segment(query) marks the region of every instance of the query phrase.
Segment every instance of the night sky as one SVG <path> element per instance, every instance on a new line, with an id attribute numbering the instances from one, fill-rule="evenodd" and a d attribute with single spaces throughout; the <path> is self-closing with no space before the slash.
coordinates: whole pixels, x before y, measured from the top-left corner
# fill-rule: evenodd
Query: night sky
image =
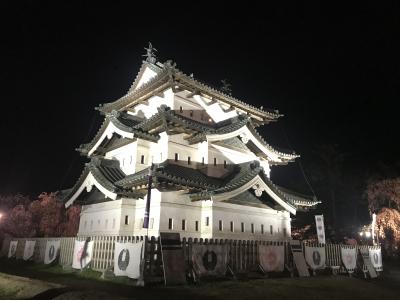
<path id="1" fill-rule="evenodd" d="M 151 40 L 161 62 L 172 59 L 185 74 L 193 73 L 197 79 L 218 87 L 222 78 L 231 82 L 233 96 L 256 106 L 277 109 L 286 116 L 261 132 L 271 144 L 295 150 L 311 162 L 315 147 L 322 144 L 337 144 L 340 150 L 349 155 L 346 164 L 362 173 L 383 161 L 388 164 L 395 164 L 399 152 L 399 113 L 397 109 L 400 95 L 400 12 L 399 3 L 375 1 L 374 5 L 344 6 L 289 5 L 284 7 L 239 6 L 220 7 L 189 1 L 179 4 L 162 7 L 155 2 L 144 1 L 141 7 L 111 0 L 107 5 L 88 1 L 57 3 L 53 1 L 28 1 L 17 4 L 2 1 L 1 34 L 1 144 L 0 193 L 25 193 L 34 194 L 71 187 L 77 179 L 85 161 L 74 149 L 82 143 L 89 142 L 97 131 L 103 118 L 94 108 L 100 104 L 116 100 L 126 93 L 138 72 L 146 46 Z M 298 164 L 293 164 L 288 172 L 297 172 Z"/>

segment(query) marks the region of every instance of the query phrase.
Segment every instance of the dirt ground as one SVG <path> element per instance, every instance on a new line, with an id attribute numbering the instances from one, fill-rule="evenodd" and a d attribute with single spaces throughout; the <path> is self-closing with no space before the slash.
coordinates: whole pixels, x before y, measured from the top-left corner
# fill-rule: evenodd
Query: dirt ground
<path id="1" fill-rule="evenodd" d="M 227 299 L 231 300 L 262 299 L 294 299 L 298 300 L 329 299 L 351 300 L 358 299 L 384 300 L 400 299 L 400 265 L 396 264 L 385 266 L 385 272 L 380 278 L 373 280 L 367 280 L 360 278 L 352 278 L 342 275 L 325 275 L 307 278 L 265 278 L 259 275 L 257 279 L 244 278 L 233 280 L 204 281 L 199 284 L 176 287 L 166 287 L 159 285 L 136 287 L 135 282 L 126 278 L 118 278 L 110 280 L 102 279 L 100 273 L 92 271 L 80 272 L 69 270 L 64 270 L 59 266 L 47 266 L 10 260 L 0 259 L 0 299 L 56 299 L 60 300 L 73 299 L 186 299 L 194 300 L 199 299 Z"/>

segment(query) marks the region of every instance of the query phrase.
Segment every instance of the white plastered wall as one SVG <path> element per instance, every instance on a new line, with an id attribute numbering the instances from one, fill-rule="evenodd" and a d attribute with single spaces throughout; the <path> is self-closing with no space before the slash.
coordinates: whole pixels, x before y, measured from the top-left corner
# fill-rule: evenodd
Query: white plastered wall
<path id="1" fill-rule="evenodd" d="M 141 117 L 149 118 L 158 112 L 158 108 L 162 105 L 165 105 L 169 107 L 173 107 L 174 99 L 174 94 L 171 88 L 169 88 L 163 92 L 163 97 L 157 96 L 153 96 L 146 101 L 148 102 L 139 104 L 134 107 L 133 111 L 128 111 L 129 114 Z"/>

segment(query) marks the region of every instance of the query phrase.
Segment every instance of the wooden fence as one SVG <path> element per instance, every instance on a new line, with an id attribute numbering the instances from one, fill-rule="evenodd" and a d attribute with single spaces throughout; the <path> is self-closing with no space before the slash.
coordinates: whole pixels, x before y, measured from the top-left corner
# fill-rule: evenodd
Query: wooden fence
<path id="1" fill-rule="evenodd" d="M 42 238 L 12 238 L 18 241 L 16 256 L 17 260 L 22 258 L 26 240 L 35 240 L 36 242 L 33 261 L 38 262 L 43 262 L 46 244 L 50 240 L 60 240 L 60 254 L 59 261 L 60 265 L 71 265 L 73 256 L 74 244 L 75 239 L 81 241 L 86 240 L 88 237 L 94 244 L 91 266 L 92 270 L 101 271 L 114 267 L 114 256 L 115 242 L 133 242 L 145 241 L 145 262 L 146 260 L 145 274 L 149 277 L 158 277 L 162 275 L 162 260 L 160 243 L 158 238 L 153 237 L 149 238 L 142 236 L 82 236 L 80 237 Z M 219 239 L 190 239 L 182 238 L 182 245 L 186 262 L 190 265 L 192 254 L 192 245 L 199 244 L 223 244 L 228 245 L 229 266 L 233 272 L 238 273 L 251 271 L 257 269 L 259 261 L 258 245 L 284 245 L 285 263 L 289 268 L 293 267 L 293 263 L 290 248 L 289 240 L 279 241 L 255 241 Z M 344 273 L 345 271 L 342 267 L 340 244 L 317 244 L 303 243 L 303 248 L 305 245 L 314 246 L 324 246 L 326 250 L 326 266 Z M 3 241 L 0 256 L 7 256 L 11 239 Z M 350 246 L 346 245 L 346 247 L 353 247 L 364 249 L 379 247 L 363 245 L 357 246 Z"/>

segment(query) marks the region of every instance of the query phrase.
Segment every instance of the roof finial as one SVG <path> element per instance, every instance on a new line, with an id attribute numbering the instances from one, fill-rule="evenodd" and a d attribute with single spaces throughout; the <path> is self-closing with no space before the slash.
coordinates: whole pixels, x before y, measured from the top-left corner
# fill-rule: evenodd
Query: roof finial
<path id="1" fill-rule="evenodd" d="M 155 52 L 157 52 L 157 49 L 153 48 L 153 47 L 150 41 L 149 44 L 148 48 L 143 48 L 146 50 L 146 54 L 142 55 L 142 56 L 146 57 L 146 62 L 148 62 L 154 64 L 156 61 L 156 57 Z"/>
<path id="2" fill-rule="evenodd" d="M 230 95 L 231 95 L 232 91 L 231 88 L 231 84 L 226 81 L 228 80 L 224 79 L 222 80 L 221 81 L 222 85 L 221 90 L 222 92 L 227 94 Z"/>

